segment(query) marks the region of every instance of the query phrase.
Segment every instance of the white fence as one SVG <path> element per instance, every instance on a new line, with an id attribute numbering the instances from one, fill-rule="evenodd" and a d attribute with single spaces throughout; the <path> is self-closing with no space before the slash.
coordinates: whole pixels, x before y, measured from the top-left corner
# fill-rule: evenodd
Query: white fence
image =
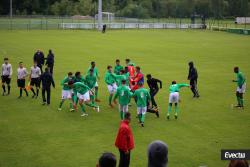
<path id="1" fill-rule="evenodd" d="M 201 24 L 185 24 L 167 23 L 108 23 L 110 24 L 106 24 L 108 29 L 190 29 L 188 28 L 195 29 L 200 29 L 205 28 L 205 25 Z M 98 24 L 88 23 L 61 23 L 59 27 L 62 29 L 96 29 L 98 28 Z"/>

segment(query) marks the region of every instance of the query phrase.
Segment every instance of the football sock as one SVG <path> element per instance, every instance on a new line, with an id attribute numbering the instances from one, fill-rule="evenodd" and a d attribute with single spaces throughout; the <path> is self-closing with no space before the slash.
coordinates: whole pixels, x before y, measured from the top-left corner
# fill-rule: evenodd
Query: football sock
<path id="1" fill-rule="evenodd" d="M 177 116 L 178 115 L 178 111 L 179 111 L 178 105 L 176 105 L 175 108 L 175 115 Z"/>
<path id="2" fill-rule="evenodd" d="M 145 119 L 145 114 L 141 114 L 141 123 L 144 123 Z"/>
<path id="3" fill-rule="evenodd" d="M 2 85 L 2 86 L 4 93 L 6 92 L 5 85 Z"/>
<path id="4" fill-rule="evenodd" d="M 33 88 L 31 88 L 31 90 L 33 93 L 33 95 L 36 95 L 35 92 Z"/>
<path id="5" fill-rule="evenodd" d="M 37 88 L 36 91 L 36 96 L 38 96 L 39 92 L 39 88 Z"/>
<path id="6" fill-rule="evenodd" d="M 142 114 L 139 114 L 138 116 L 140 124 L 142 122 L 141 117 L 142 119 Z"/>
<path id="7" fill-rule="evenodd" d="M 85 109 L 84 105 L 82 103 L 81 108 L 82 112 L 85 113 L 86 112 Z"/>
<path id="8" fill-rule="evenodd" d="M 243 98 L 240 98 L 240 106 L 243 107 L 243 100 L 244 102 Z"/>
<path id="9" fill-rule="evenodd" d="M 70 104 L 70 109 L 73 109 L 73 105 L 71 101 Z"/>
<path id="10" fill-rule="evenodd" d="M 22 95 L 22 88 L 20 88 L 20 98 Z"/>
<path id="11" fill-rule="evenodd" d="M 8 94 L 10 94 L 10 88 L 11 88 L 9 84 L 8 86 Z"/>
<path id="12" fill-rule="evenodd" d="M 168 109 L 168 114 L 166 115 L 170 115 L 172 106 L 173 105 L 169 104 Z"/>
<path id="13" fill-rule="evenodd" d="M 24 90 L 26 94 L 27 97 L 28 95 L 28 93 L 25 87 Z"/>
<path id="14" fill-rule="evenodd" d="M 111 106 L 112 102 L 112 99 L 113 95 L 111 94 L 109 97 L 109 103 Z"/>
<path id="15" fill-rule="evenodd" d="M 87 106 L 96 108 L 99 107 L 95 104 L 91 103 L 85 103 Z"/>
<path id="16" fill-rule="evenodd" d="M 239 106 L 241 105 L 241 99 L 238 95 L 237 97 L 237 101 Z"/>
<path id="17" fill-rule="evenodd" d="M 94 103 L 94 95 L 92 95 L 90 96 L 91 102 L 93 105 Z"/>
<path id="18" fill-rule="evenodd" d="M 59 108 L 61 108 L 64 102 L 64 101 L 63 99 L 60 103 Z"/>
<path id="19" fill-rule="evenodd" d="M 122 111 L 120 111 L 120 117 L 122 121 L 124 118 L 124 112 Z"/>
<path id="20" fill-rule="evenodd" d="M 95 97 L 97 100 L 98 94 L 98 87 L 95 87 Z"/>

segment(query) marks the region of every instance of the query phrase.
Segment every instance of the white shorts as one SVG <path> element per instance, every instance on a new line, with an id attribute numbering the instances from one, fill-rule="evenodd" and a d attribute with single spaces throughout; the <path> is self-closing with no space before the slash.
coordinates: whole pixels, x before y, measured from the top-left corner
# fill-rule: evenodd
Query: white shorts
<path id="1" fill-rule="evenodd" d="M 139 115 L 140 114 L 145 115 L 147 111 L 147 107 L 137 107 L 137 114 Z"/>
<path id="2" fill-rule="evenodd" d="M 71 99 L 72 97 L 72 92 L 73 94 L 72 90 L 62 90 L 62 99 Z"/>
<path id="3" fill-rule="evenodd" d="M 128 105 L 119 105 L 119 111 L 121 111 L 125 113 L 126 112 L 128 112 Z"/>
<path id="4" fill-rule="evenodd" d="M 169 98 L 169 103 L 178 103 L 179 101 L 179 92 L 173 92 L 175 93 L 170 93 Z"/>
<path id="5" fill-rule="evenodd" d="M 110 94 L 114 94 L 116 92 L 117 88 L 117 86 L 115 82 L 114 84 L 110 85 L 108 85 L 108 90 Z"/>
<path id="6" fill-rule="evenodd" d="M 81 100 L 85 101 L 89 101 L 90 99 L 89 91 L 86 92 L 86 93 L 82 95 L 83 94 L 77 93 L 77 96 L 80 101 Z"/>
<path id="7" fill-rule="evenodd" d="M 98 84 L 96 80 L 95 87 L 98 87 Z"/>
<path id="8" fill-rule="evenodd" d="M 246 91 L 246 84 L 245 82 L 242 86 L 242 88 L 237 87 L 237 90 L 236 91 L 240 93 L 245 93 Z"/>

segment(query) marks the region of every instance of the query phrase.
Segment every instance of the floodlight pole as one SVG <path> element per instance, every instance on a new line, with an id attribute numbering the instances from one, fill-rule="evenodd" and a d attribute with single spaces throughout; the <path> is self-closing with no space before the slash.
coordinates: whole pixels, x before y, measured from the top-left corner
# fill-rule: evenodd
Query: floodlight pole
<path id="1" fill-rule="evenodd" d="M 12 0 L 10 0 L 10 18 L 12 18 Z"/>
<path id="2" fill-rule="evenodd" d="M 101 30 L 102 30 L 102 0 L 98 0 L 98 29 Z"/>

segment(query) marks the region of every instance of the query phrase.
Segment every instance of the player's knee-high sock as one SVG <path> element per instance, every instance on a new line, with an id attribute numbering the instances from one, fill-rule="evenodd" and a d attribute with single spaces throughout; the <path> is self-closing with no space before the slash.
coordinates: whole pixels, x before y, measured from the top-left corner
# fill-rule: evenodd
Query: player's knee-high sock
<path id="1" fill-rule="evenodd" d="M 144 123 L 145 119 L 145 114 L 141 114 L 141 123 Z"/>
<path id="2" fill-rule="evenodd" d="M 69 106 L 70 104 L 70 109 L 73 109 L 73 105 L 71 101 L 70 103 Z"/>
<path id="3" fill-rule="evenodd" d="M 95 87 L 95 98 L 98 99 L 98 87 Z"/>
<path id="4" fill-rule="evenodd" d="M 238 106 L 242 105 L 241 104 L 239 92 L 236 92 L 237 102 L 238 102 Z"/>
<path id="5" fill-rule="evenodd" d="M 109 99 L 109 105 L 113 104 L 112 103 L 112 100 L 113 94 L 110 94 Z"/>
<path id="6" fill-rule="evenodd" d="M 243 103 L 244 99 L 243 101 L 243 94 L 241 94 L 243 93 L 239 94 L 240 102 L 240 106 L 243 107 L 244 106 Z"/>
<path id="7" fill-rule="evenodd" d="M 2 86 L 4 93 L 6 92 L 5 85 L 2 85 Z"/>
<path id="8" fill-rule="evenodd" d="M 35 92 L 32 86 L 31 90 L 34 96 L 35 95 L 37 94 Z"/>
<path id="9" fill-rule="evenodd" d="M 38 96 L 39 92 L 39 88 L 37 88 L 36 91 L 36 96 Z"/>
<path id="10" fill-rule="evenodd" d="M 27 97 L 28 95 L 28 93 L 25 87 L 24 90 L 26 94 Z"/>
<path id="11" fill-rule="evenodd" d="M 94 104 L 95 103 L 94 100 L 94 98 L 95 100 L 94 95 L 90 95 L 91 103 Z"/>
<path id="12" fill-rule="evenodd" d="M 79 105 L 81 106 L 81 109 L 83 113 L 87 112 L 85 110 L 84 104 Z"/>
<path id="13" fill-rule="evenodd" d="M 59 105 L 59 108 L 61 108 L 64 102 L 64 100 L 62 100 Z"/>
<path id="14" fill-rule="evenodd" d="M 138 115 L 139 123 L 142 123 L 141 118 L 142 118 L 142 114 L 140 114 Z"/>
<path id="15" fill-rule="evenodd" d="M 179 109 L 178 107 L 178 103 L 176 103 L 175 106 L 175 114 L 177 117 Z"/>
<path id="16" fill-rule="evenodd" d="M 93 103 L 85 103 L 87 106 L 96 108 L 99 107 L 95 104 Z"/>
<path id="17" fill-rule="evenodd" d="M 124 115 L 125 115 L 123 111 L 120 111 L 120 117 L 122 121 L 124 119 Z"/>
<path id="18" fill-rule="evenodd" d="M 167 116 L 168 115 L 169 116 L 171 112 L 172 107 L 172 103 L 169 103 L 168 110 Z"/>
<path id="19" fill-rule="evenodd" d="M 11 88 L 9 84 L 8 86 L 8 94 L 10 94 L 10 88 Z"/>
<path id="20" fill-rule="evenodd" d="M 20 88 L 20 98 L 22 95 L 22 88 Z"/>

